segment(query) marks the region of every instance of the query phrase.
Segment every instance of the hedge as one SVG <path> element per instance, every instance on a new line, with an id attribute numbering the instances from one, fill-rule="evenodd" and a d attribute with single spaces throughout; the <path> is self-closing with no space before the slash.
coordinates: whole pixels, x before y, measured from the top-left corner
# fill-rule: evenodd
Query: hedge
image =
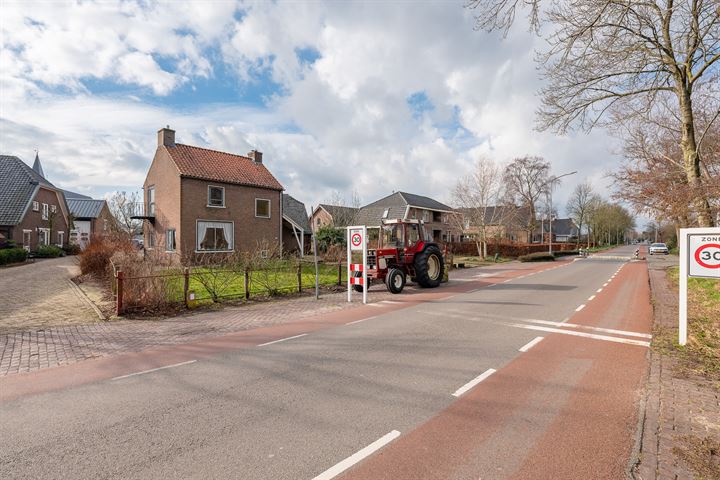
<path id="1" fill-rule="evenodd" d="M 532 262 L 551 261 L 555 261 L 555 256 L 547 252 L 538 252 L 536 253 L 532 253 L 527 255 L 523 255 L 517 258 L 522 262 Z"/>
<path id="2" fill-rule="evenodd" d="M 34 253 L 34 256 L 38 258 L 54 258 L 66 255 L 62 248 L 56 246 L 48 245 L 39 247 Z"/>
<path id="3" fill-rule="evenodd" d="M 7 265 L 7 264 L 23 262 L 27 259 L 27 251 L 22 248 L 11 248 L 0 250 L 0 265 Z"/>

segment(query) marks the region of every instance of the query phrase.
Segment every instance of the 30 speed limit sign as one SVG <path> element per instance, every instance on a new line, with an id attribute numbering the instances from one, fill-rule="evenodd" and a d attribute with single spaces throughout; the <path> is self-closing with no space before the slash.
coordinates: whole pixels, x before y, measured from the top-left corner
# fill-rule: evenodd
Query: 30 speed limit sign
<path id="1" fill-rule="evenodd" d="M 720 278 L 720 235 L 702 234 L 690 234 L 688 237 L 688 264 L 689 262 L 688 276 L 693 277 L 699 277 Z"/>

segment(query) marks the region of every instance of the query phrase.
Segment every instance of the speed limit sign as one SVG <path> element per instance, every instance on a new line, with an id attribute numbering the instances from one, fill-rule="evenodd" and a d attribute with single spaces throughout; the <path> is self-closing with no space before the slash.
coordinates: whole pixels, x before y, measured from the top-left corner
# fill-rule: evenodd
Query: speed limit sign
<path id="1" fill-rule="evenodd" d="M 685 345 L 687 341 L 687 323 L 688 277 L 699 277 L 720 279 L 720 228 L 702 227 L 704 228 L 680 228 L 679 239 L 680 261 L 679 272 L 679 345 Z"/>
<path id="2" fill-rule="evenodd" d="M 688 237 L 688 255 L 689 264 L 688 275 L 691 277 L 697 277 L 720 278 L 720 235 L 702 234 L 690 234 Z"/>

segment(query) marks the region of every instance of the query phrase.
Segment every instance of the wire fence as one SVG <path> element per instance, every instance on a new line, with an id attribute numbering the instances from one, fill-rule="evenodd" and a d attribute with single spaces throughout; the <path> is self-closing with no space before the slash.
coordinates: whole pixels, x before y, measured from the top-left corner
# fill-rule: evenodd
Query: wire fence
<path id="1" fill-rule="evenodd" d="M 120 315 L 129 311 L 148 310 L 172 306 L 183 306 L 188 308 L 231 300 L 248 301 L 252 299 L 297 293 L 315 287 L 316 277 L 315 265 L 311 262 L 294 260 L 269 261 L 263 266 L 236 268 L 201 266 L 178 269 L 168 268 L 161 271 L 144 274 L 135 274 L 123 271 L 122 266 L 111 263 L 110 286 L 116 300 L 116 313 Z M 342 262 L 322 262 L 318 264 L 317 280 L 319 287 L 342 286 L 347 280 L 347 264 Z"/>

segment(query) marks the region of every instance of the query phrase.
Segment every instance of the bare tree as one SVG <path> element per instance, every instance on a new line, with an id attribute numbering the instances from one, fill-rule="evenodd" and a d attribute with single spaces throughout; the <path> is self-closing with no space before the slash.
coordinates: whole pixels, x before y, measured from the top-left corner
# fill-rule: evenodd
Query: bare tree
<path id="1" fill-rule="evenodd" d="M 502 176 L 502 169 L 491 159 L 481 157 L 476 163 L 473 171 L 459 180 L 452 192 L 453 200 L 457 207 L 461 209 L 463 215 L 452 215 L 453 219 L 460 220 L 460 229 L 465 232 L 472 232 L 475 236 L 475 241 L 479 256 L 484 259 L 487 255 L 487 243 L 493 232 L 497 231 L 498 227 L 502 228 L 503 221 L 508 209 L 501 205 L 504 195 Z"/>
<path id="2" fill-rule="evenodd" d="M 331 206 L 338 207 L 331 212 L 333 216 L 333 225 L 340 227 L 344 227 L 351 224 L 355 216 L 356 211 L 361 207 L 361 198 L 357 190 L 352 190 L 349 204 L 339 191 L 336 190 L 332 192 L 330 199 L 326 203 Z"/>
<path id="3" fill-rule="evenodd" d="M 528 242 L 537 222 L 536 204 L 543 194 L 547 193 L 549 178 L 550 163 L 537 156 L 526 156 L 513 160 L 505 169 L 503 176 L 504 185 L 509 198 L 527 208 L 529 212 L 527 228 Z"/>
<path id="4" fill-rule="evenodd" d="M 577 245 L 579 246 L 581 239 L 582 229 L 587 219 L 593 199 L 593 192 L 591 184 L 587 182 L 580 184 L 576 186 L 567 204 L 566 209 L 568 214 L 578 226 L 578 236 Z"/>
<path id="5" fill-rule="evenodd" d="M 549 49 L 538 56 L 547 84 L 541 91 L 543 104 L 539 112 L 539 127 L 563 132 L 575 125 L 587 130 L 604 123 L 610 118 L 605 112 L 621 110 L 627 115 L 646 116 L 656 108 L 658 102 L 669 97 L 674 99 L 676 121 L 681 133 L 680 144 L 683 162 L 683 172 L 693 193 L 692 206 L 699 226 L 713 226 L 709 200 L 698 186 L 701 181 L 700 133 L 697 129 L 693 104 L 698 88 L 705 82 L 717 82 L 718 73 L 715 67 L 720 59 L 720 7 L 717 0 L 566 0 L 548 3 L 546 18 L 554 28 L 548 38 Z M 507 30 L 512 23 L 518 6 L 529 6 L 535 15 L 531 17 L 531 24 L 537 27 L 541 0 L 475 0 L 468 4 L 478 12 L 478 26 L 486 28 Z"/>
<path id="6" fill-rule="evenodd" d="M 134 219 L 132 217 L 135 213 L 136 205 L 140 204 L 142 201 L 138 192 L 133 192 L 129 193 L 124 191 L 115 191 L 107 201 L 110 211 L 117 221 L 121 229 L 131 235 L 136 233 L 142 228 L 142 220 Z"/>

